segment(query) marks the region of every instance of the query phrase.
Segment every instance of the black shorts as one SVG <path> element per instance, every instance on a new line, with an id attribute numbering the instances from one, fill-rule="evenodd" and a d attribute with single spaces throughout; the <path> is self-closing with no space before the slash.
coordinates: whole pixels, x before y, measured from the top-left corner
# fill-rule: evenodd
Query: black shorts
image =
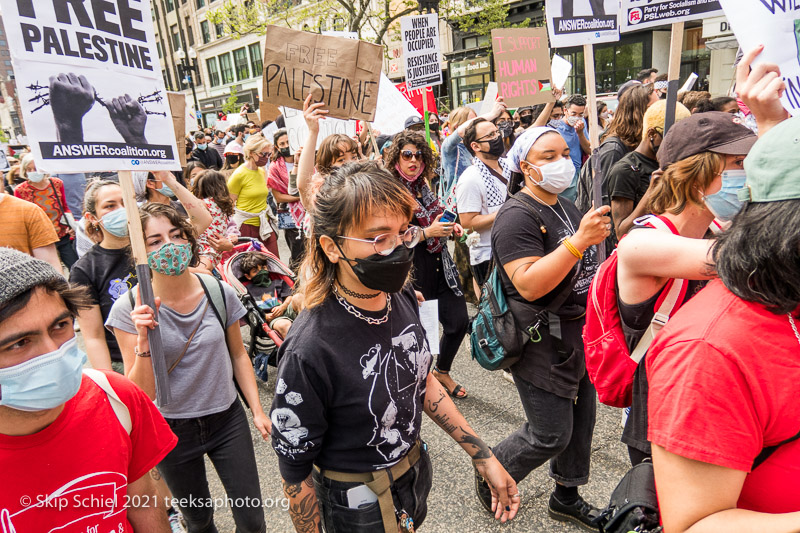
<path id="1" fill-rule="evenodd" d="M 487 279 L 489 274 L 490 266 L 492 262 L 491 259 L 475 265 L 470 265 L 470 268 L 473 274 L 474 279 L 479 286 L 483 286 Z"/>

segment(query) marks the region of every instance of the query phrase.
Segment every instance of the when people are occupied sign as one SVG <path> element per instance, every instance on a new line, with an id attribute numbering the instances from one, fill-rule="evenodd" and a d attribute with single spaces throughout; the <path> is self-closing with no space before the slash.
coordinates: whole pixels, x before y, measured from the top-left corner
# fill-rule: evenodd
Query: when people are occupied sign
<path id="1" fill-rule="evenodd" d="M 403 54 L 406 66 L 406 85 L 408 89 L 416 89 L 442 84 L 442 75 L 440 59 L 440 45 L 438 23 L 438 15 L 434 13 L 424 15 L 408 16 L 400 18 L 403 49 Z"/>
<path id="2" fill-rule="evenodd" d="M 61 0 L 0 0 L 10 50 L 15 72 L 24 121 L 37 166 L 49 172 L 170 169 L 180 169 L 169 106 L 158 57 L 149 2 L 128 0 L 65 1 Z"/>

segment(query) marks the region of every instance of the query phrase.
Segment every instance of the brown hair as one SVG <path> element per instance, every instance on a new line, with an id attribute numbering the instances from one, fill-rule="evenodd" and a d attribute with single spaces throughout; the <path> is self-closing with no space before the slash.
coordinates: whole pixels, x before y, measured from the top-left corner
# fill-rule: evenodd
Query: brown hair
<path id="1" fill-rule="evenodd" d="M 317 150 L 316 161 L 317 171 L 321 174 L 329 174 L 334 170 L 333 166 L 338 158 L 348 152 L 354 152 L 357 156 L 358 152 L 358 145 L 353 139 L 344 134 L 332 134 L 325 138 L 320 145 L 318 152 Z M 344 144 L 347 148 L 343 150 L 339 146 Z"/>
<path id="2" fill-rule="evenodd" d="M 259 252 L 252 251 L 248 252 L 241 253 L 241 258 L 239 262 L 239 266 L 244 274 L 248 275 L 251 270 L 264 266 L 268 268 L 269 262 L 266 256 Z"/>
<path id="3" fill-rule="evenodd" d="M 191 173 L 194 169 L 199 168 L 206 170 L 207 168 L 204 164 L 199 161 L 189 161 L 183 171 L 182 176 L 183 182 L 182 184 L 187 187 L 190 185 L 190 179 Z"/>
<path id="4" fill-rule="evenodd" d="M 330 261 L 320 243 L 320 237 L 326 236 L 338 242 L 349 230 L 362 224 L 372 213 L 385 212 L 399 215 L 410 221 L 417 202 L 402 184 L 376 161 L 348 163 L 326 178 L 316 195 L 314 209 L 309 212 L 312 220 L 307 252 L 300 267 L 305 276 L 303 284 L 305 296 L 305 307 L 310 309 L 323 303 L 330 293 L 336 277 L 338 265 Z"/>
<path id="5" fill-rule="evenodd" d="M 702 200 L 699 196 L 699 192 L 707 188 L 724 167 L 725 163 L 725 156 L 711 152 L 702 152 L 672 164 L 666 169 L 661 177 L 654 186 L 648 206 L 649 211 L 655 214 L 669 212 L 676 215 L 681 213 L 689 203 L 703 207 Z"/>
<path id="6" fill-rule="evenodd" d="M 418 150 L 422 152 L 422 159 L 425 165 L 425 169 L 420 179 L 430 180 L 435 170 L 435 163 L 433 154 L 431 148 L 425 141 L 425 137 L 420 133 L 405 130 L 396 135 L 391 146 L 385 151 L 388 152 L 384 155 L 386 169 L 396 175 L 395 167 L 398 163 L 405 144 L 413 144 Z"/>
<path id="7" fill-rule="evenodd" d="M 283 128 L 276 131 L 273 136 L 273 147 L 272 154 L 270 158 L 271 162 L 275 162 L 278 158 L 282 157 L 280 150 L 278 147 L 278 140 L 284 136 L 288 136 L 287 129 Z"/>
<path id="8" fill-rule="evenodd" d="M 89 182 L 85 189 L 83 207 L 84 205 L 84 212 L 88 212 L 97 218 L 97 194 L 100 189 L 107 186 L 115 186 L 120 187 L 119 183 L 108 180 L 94 180 Z M 102 230 L 97 226 L 93 225 L 88 219 L 84 219 L 85 231 L 87 236 L 95 243 L 100 243 L 103 238 Z"/>
<path id="9" fill-rule="evenodd" d="M 19 164 L 14 164 L 16 165 L 11 166 L 8 171 L 6 177 L 6 182 L 12 189 L 15 185 L 15 177 L 19 177 L 21 168 Z"/>
<path id="10" fill-rule="evenodd" d="M 213 200 L 224 214 L 229 217 L 233 216 L 235 209 L 235 205 L 228 190 L 225 177 L 220 172 L 212 170 L 206 170 L 198 176 L 192 189 L 193 194 L 200 199 L 204 199 L 209 198 Z"/>
<path id="11" fill-rule="evenodd" d="M 614 136 L 618 137 L 624 144 L 631 148 L 635 148 L 641 142 L 643 118 L 649 104 L 651 94 L 654 89 L 652 84 L 646 85 L 637 85 L 626 91 L 621 98 L 612 121 L 601 140 Z"/>
<path id="12" fill-rule="evenodd" d="M 65 278 L 52 278 L 47 281 L 37 285 L 15 296 L 0 306 L 0 323 L 1 323 L 23 309 L 29 302 L 31 297 L 36 289 L 41 289 L 51 294 L 56 294 L 61 297 L 68 311 L 73 319 L 76 318 L 81 310 L 90 309 L 94 304 L 91 299 L 89 290 L 85 286 L 77 285 L 70 285 Z"/>
<path id="13" fill-rule="evenodd" d="M 154 203 L 149 203 L 140 208 L 140 217 L 142 228 L 146 233 L 147 224 L 151 218 L 155 218 L 159 217 L 164 218 L 175 227 L 181 230 L 181 236 L 187 240 L 191 246 L 192 252 L 192 258 L 189 266 L 192 267 L 199 265 L 199 247 L 194 228 L 187 218 L 183 217 L 176 209 L 169 205 Z"/>
<path id="14" fill-rule="evenodd" d="M 703 100 L 711 100 L 711 94 L 707 91 L 685 91 L 678 95 L 678 102 L 682 103 L 691 113 L 696 108 L 699 102 Z"/>

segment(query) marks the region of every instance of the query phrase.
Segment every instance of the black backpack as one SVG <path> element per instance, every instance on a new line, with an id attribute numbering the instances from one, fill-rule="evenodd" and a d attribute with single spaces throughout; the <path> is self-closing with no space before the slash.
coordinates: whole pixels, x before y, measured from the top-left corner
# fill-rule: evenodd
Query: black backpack
<path id="1" fill-rule="evenodd" d="M 619 160 L 631 150 L 619 138 L 612 136 L 604 140 L 602 144 L 594 151 L 581 168 L 578 179 L 576 205 L 582 214 L 586 214 L 591 209 L 592 201 L 593 180 L 592 175 L 593 166 L 602 153 L 613 152 L 613 161 L 606 171 L 610 170 L 613 163 Z M 601 167 L 598 163 L 596 171 L 602 181 L 602 199 L 603 205 L 610 205 L 610 198 L 608 197 L 607 176 L 602 173 Z"/>

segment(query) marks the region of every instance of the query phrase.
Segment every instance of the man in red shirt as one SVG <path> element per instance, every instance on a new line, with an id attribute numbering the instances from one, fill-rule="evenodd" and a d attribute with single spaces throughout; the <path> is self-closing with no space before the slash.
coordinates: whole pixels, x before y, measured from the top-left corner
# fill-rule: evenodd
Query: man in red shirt
<path id="1" fill-rule="evenodd" d="M 9 248 L 0 248 L 0 473 L 0 533 L 57 531 L 61 533 L 116 532 L 170 533 L 165 502 L 159 500 L 154 482 L 148 473 L 178 442 L 151 400 L 133 383 L 113 372 L 82 370 L 87 356 L 78 346 L 72 323 L 79 310 L 90 306 L 82 291 L 74 288 L 49 264 Z"/>

